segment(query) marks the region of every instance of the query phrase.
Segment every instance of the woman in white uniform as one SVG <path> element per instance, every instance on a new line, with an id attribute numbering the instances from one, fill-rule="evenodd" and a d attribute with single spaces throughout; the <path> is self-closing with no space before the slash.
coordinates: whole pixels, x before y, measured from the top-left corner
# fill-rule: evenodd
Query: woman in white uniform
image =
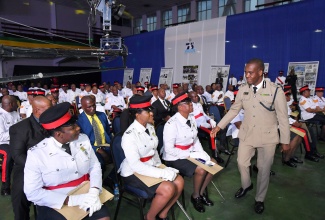
<path id="1" fill-rule="evenodd" d="M 163 169 L 158 167 L 162 164 L 157 151 L 158 141 L 153 125 L 149 123 L 153 122 L 153 116 L 150 111 L 152 110 L 150 100 L 152 96 L 133 96 L 130 100 L 130 104 L 129 109 L 130 113 L 135 119 L 125 132 L 122 138 L 122 147 L 126 157 L 122 163 L 120 169 L 121 175 L 125 183 L 145 191 L 149 196 L 154 197 L 149 210 L 145 217 L 146 220 L 163 219 L 168 219 L 167 215 L 169 210 L 177 200 L 183 190 L 184 182 L 183 178 L 178 175 L 178 170 L 168 167 Z M 146 186 L 143 182 L 134 175 L 135 172 L 146 176 L 158 178 L 162 178 L 164 181 L 151 187 Z"/>

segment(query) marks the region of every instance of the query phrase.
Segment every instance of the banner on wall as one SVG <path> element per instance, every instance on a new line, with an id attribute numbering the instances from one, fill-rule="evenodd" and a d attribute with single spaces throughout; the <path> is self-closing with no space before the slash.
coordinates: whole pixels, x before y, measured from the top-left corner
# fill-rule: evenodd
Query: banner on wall
<path id="1" fill-rule="evenodd" d="M 296 83 L 297 89 L 298 90 L 305 85 L 308 85 L 311 91 L 311 95 L 315 94 L 314 93 L 315 88 L 317 80 L 319 61 L 308 61 L 306 62 L 289 62 L 288 67 L 287 76 L 292 70 L 297 75 L 297 79 Z"/>
<path id="2" fill-rule="evenodd" d="M 134 69 L 132 68 L 127 68 L 125 69 L 124 70 L 124 74 L 123 83 L 124 87 L 126 85 L 128 81 L 132 84 L 133 78 Z"/>
<path id="3" fill-rule="evenodd" d="M 194 84 L 194 83 L 197 84 L 198 82 L 198 73 L 199 75 L 198 71 L 199 67 L 198 65 L 192 65 L 190 66 L 183 66 L 183 74 L 182 83 L 185 82 L 185 83 Z"/>
<path id="4" fill-rule="evenodd" d="M 166 85 L 171 86 L 172 82 L 173 74 L 173 68 L 166 68 L 162 67 L 160 73 L 159 82 L 158 87 L 161 84 L 168 84 Z"/>
<path id="5" fill-rule="evenodd" d="M 217 78 L 222 78 L 223 91 L 224 93 L 227 89 L 227 82 L 229 77 L 230 65 L 211 65 L 210 78 L 210 84 L 213 83 L 215 83 Z"/>
<path id="6" fill-rule="evenodd" d="M 140 71 L 139 81 L 143 87 L 144 85 L 145 82 L 149 82 L 150 83 L 151 76 L 152 70 L 152 68 L 141 68 Z"/>

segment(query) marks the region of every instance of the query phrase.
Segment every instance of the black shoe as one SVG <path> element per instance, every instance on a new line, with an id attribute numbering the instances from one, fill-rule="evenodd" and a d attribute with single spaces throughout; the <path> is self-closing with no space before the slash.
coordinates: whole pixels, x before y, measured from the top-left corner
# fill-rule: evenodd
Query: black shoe
<path id="1" fill-rule="evenodd" d="M 306 154 L 305 157 L 305 159 L 315 162 L 319 162 L 319 159 L 310 154 Z"/>
<path id="2" fill-rule="evenodd" d="M 194 207 L 197 211 L 202 213 L 205 212 L 205 209 L 202 203 L 201 198 L 200 196 L 196 198 L 193 198 L 191 195 L 191 202 L 192 202 Z"/>
<path id="3" fill-rule="evenodd" d="M 201 199 L 201 201 L 204 205 L 208 206 L 212 206 L 215 204 L 204 194 L 199 196 L 202 198 Z"/>
<path id="4" fill-rule="evenodd" d="M 319 154 L 321 153 L 315 152 L 313 155 L 314 157 L 322 159 L 324 158 L 324 155 Z"/>
<path id="5" fill-rule="evenodd" d="M 255 204 L 254 208 L 256 213 L 258 214 L 262 214 L 264 210 L 264 202 L 256 201 L 255 200 Z"/>
<path id="6" fill-rule="evenodd" d="M 220 156 L 216 156 L 215 159 L 216 160 L 218 164 L 224 163 L 224 161 Z"/>
<path id="7" fill-rule="evenodd" d="M 297 167 L 297 165 L 289 160 L 290 161 L 282 161 L 283 165 L 286 165 L 290 167 Z"/>
<path id="8" fill-rule="evenodd" d="M 168 216 L 165 218 L 161 218 L 158 216 L 156 216 L 156 220 L 169 220 Z"/>
<path id="9" fill-rule="evenodd" d="M 235 197 L 236 198 L 240 198 L 244 196 L 247 192 L 253 189 L 253 185 L 251 182 L 251 185 L 245 189 L 242 188 L 242 187 L 236 192 Z"/>
<path id="10" fill-rule="evenodd" d="M 254 164 L 252 169 L 254 170 L 252 171 L 258 172 L 258 169 L 256 165 Z"/>
<path id="11" fill-rule="evenodd" d="M 296 157 L 294 157 L 290 159 L 291 162 L 296 163 L 303 163 L 303 161 Z"/>
<path id="12" fill-rule="evenodd" d="M 2 189 L 1 192 L 2 197 L 3 196 L 7 196 L 11 195 L 10 189 Z"/>

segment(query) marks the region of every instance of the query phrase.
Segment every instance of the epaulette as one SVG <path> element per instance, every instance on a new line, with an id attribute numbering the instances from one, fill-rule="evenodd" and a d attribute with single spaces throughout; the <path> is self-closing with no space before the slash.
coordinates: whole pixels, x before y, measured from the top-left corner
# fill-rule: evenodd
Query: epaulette
<path id="1" fill-rule="evenodd" d="M 128 130 L 124 133 L 128 134 L 132 133 L 132 132 L 131 128 L 130 130 Z"/>
<path id="2" fill-rule="evenodd" d="M 274 87 L 283 88 L 279 85 L 274 83 L 275 82 L 270 82 L 270 85 Z"/>
<path id="3" fill-rule="evenodd" d="M 46 146 L 46 143 L 44 142 L 40 142 L 42 143 L 37 144 L 34 146 L 28 149 L 32 151 L 38 149 L 42 148 Z"/>
<path id="4" fill-rule="evenodd" d="M 172 124 L 176 119 L 176 117 L 172 118 L 170 118 L 167 122 L 168 124 Z"/>
<path id="5" fill-rule="evenodd" d="M 246 83 L 243 83 L 239 86 L 242 87 L 243 87 L 247 85 Z"/>

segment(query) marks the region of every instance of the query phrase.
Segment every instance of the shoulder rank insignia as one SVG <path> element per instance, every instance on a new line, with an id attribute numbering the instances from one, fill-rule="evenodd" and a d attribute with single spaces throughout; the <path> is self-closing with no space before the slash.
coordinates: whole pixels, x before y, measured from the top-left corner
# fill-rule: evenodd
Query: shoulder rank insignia
<path id="1" fill-rule="evenodd" d="M 312 101 L 315 103 L 317 103 L 319 101 L 316 99 Z"/>
<path id="2" fill-rule="evenodd" d="M 300 105 L 304 105 L 306 102 L 306 100 L 302 100 L 304 101 L 300 102 Z"/>
<path id="3" fill-rule="evenodd" d="M 133 131 L 131 130 L 127 131 L 124 133 L 129 134 Z"/>

